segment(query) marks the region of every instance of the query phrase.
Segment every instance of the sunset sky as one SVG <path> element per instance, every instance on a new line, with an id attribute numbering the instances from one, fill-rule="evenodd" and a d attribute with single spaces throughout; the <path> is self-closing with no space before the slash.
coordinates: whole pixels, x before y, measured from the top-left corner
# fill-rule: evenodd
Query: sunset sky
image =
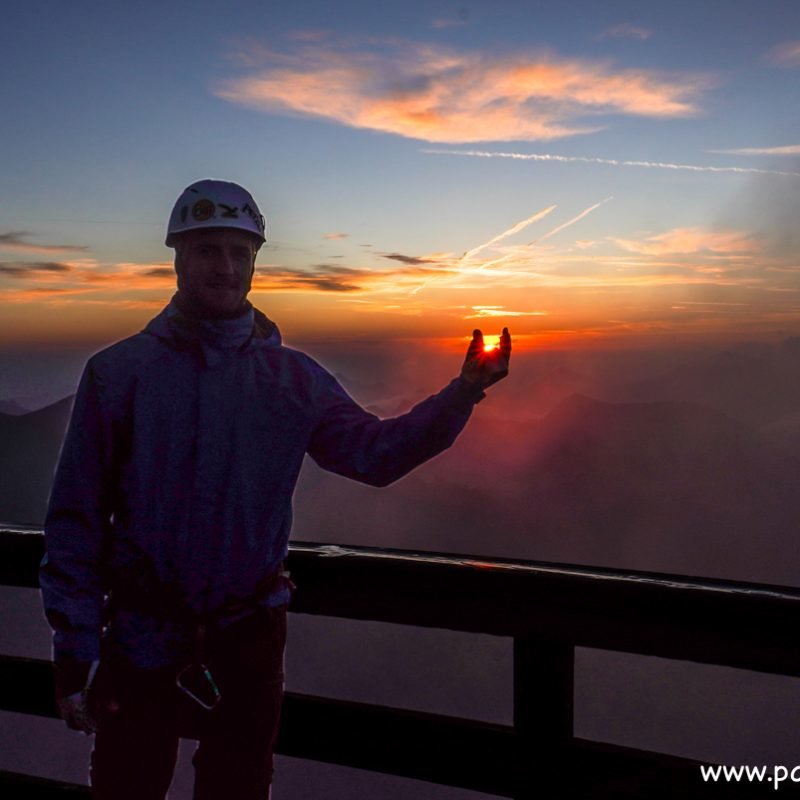
<path id="1" fill-rule="evenodd" d="M 377 491 L 305 466 L 295 500 L 295 540 L 541 560 L 800 586 L 796 541 L 800 507 L 795 483 L 800 445 L 800 333 L 800 0 L 300 0 L 110 0 L 16 0 L 0 16 L 0 419 L 11 432 L 4 453 L 24 501 L 39 469 L 44 518 L 45 446 L 53 437 L 71 396 L 89 354 L 145 327 L 176 291 L 172 251 L 164 244 L 168 216 L 181 190 L 203 177 L 237 181 L 253 193 L 268 223 L 250 298 L 281 330 L 284 342 L 320 360 L 361 404 L 381 416 L 398 415 L 457 375 L 474 327 L 496 336 L 507 325 L 515 341 L 509 377 L 490 389 L 454 448 L 388 490 Z M 797 679 L 577 648 L 576 735 L 728 763 L 792 763 L 800 705 Z M 512 646 L 495 636 L 449 646 L 443 632 L 392 626 L 381 632 L 296 614 L 294 667 L 288 668 L 289 690 L 376 703 L 358 692 L 385 691 L 388 704 L 402 707 L 415 670 L 429 712 L 511 717 Z M 0 768 L 84 781 L 89 741 L 48 720 L 0 713 Z M 390 797 L 389 782 L 367 773 L 286 759 L 277 772 L 292 797 L 325 784 L 328 797 Z M 49 635 L 34 591 L 7 589 L 0 638 L 16 636 L 19 656 L 48 658 Z M 0 510 L 3 519 L 39 525 L 35 513 Z M 191 781 L 186 757 L 178 785 Z M 398 784 L 396 797 L 420 796 Z"/>
<path id="2" fill-rule="evenodd" d="M 252 190 L 267 218 L 268 242 L 259 255 L 251 300 L 279 323 L 289 343 L 326 339 L 424 339 L 459 345 L 477 325 L 492 334 L 509 325 L 519 348 L 609 340 L 659 343 L 681 337 L 800 335 L 800 125 L 800 4 L 791 0 L 703 2 L 403 2 L 282 2 L 60 3 L 31 0 L 6 11 L 0 35 L 0 293 L 0 348 L 101 345 L 136 331 L 166 303 L 175 287 L 171 252 L 163 243 L 167 216 L 180 190 L 200 177 L 236 180 Z"/>

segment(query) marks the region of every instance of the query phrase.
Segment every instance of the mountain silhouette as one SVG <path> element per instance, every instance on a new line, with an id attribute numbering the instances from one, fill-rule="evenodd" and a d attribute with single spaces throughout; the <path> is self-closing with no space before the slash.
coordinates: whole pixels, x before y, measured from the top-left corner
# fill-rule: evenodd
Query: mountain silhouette
<path id="1" fill-rule="evenodd" d="M 31 409 L 26 407 L 13 398 L 8 400 L 0 400 L 0 414 L 18 416 L 30 413 Z"/>
<path id="2" fill-rule="evenodd" d="M 14 523 L 41 524 L 44 519 L 52 479 L 72 406 L 73 395 L 38 410 L 21 415 L 0 414 L 0 475 L 4 476 L 0 484 L 0 519 Z"/>
<path id="3" fill-rule="evenodd" d="M 743 348 L 717 353 L 701 359 L 684 363 L 661 377 L 626 385 L 611 393 L 611 398 L 633 402 L 676 401 L 691 402 L 719 409 L 753 424 L 765 424 L 779 417 L 793 413 L 800 409 L 800 360 L 794 356 L 796 348 L 786 342 L 779 356 L 770 349 Z"/>

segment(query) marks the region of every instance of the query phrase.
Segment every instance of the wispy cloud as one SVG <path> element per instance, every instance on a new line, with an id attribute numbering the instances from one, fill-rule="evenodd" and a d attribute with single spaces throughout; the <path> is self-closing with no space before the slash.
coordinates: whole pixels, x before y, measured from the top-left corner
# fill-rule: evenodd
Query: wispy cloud
<path id="1" fill-rule="evenodd" d="M 44 273 L 48 274 L 69 272 L 71 268 L 68 264 L 56 262 L 38 262 L 34 263 L 20 262 L 0 262 L 0 275 L 6 275 L 21 278 L 30 278 L 33 273 Z"/>
<path id="2" fill-rule="evenodd" d="M 158 288 L 165 284 L 175 284 L 176 278 L 174 266 L 170 264 L 144 264 L 125 262 L 119 262 L 114 264 L 93 266 L 89 265 L 81 268 L 81 280 L 87 283 L 103 284 L 107 288 L 119 288 L 119 290 L 133 290 Z"/>
<path id="3" fill-rule="evenodd" d="M 683 170 L 696 172 L 776 175 L 792 177 L 800 177 L 800 172 L 771 170 L 729 166 L 713 166 L 678 164 L 674 163 L 631 160 L 620 160 L 594 157 L 572 156 L 567 156 L 552 154 L 542 154 L 468 150 L 454 150 L 424 149 L 420 152 L 429 154 L 473 157 L 482 158 L 496 158 L 529 161 L 542 161 L 568 163 L 584 163 L 628 167 L 636 167 L 671 170 Z"/>
<path id="4" fill-rule="evenodd" d="M 698 113 L 697 97 L 714 83 L 709 75 L 664 75 L 651 70 L 616 68 L 611 62 L 561 58 L 552 53 L 495 55 L 479 52 L 460 52 L 435 45 L 393 40 L 334 46 L 327 43 L 280 54 L 255 46 L 258 56 L 242 53 L 238 63 L 262 63 L 248 75 L 219 81 L 212 89 L 222 99 L 269 112 L 311 115 L 350 126 L 435 142 L 465 143 L 481 141 L 548 140 L 597 131 L 596 125 L 577 124 L 577 118 L 599 113 L 633 115 L 659 118 L 682 117 Z"/>
<path id="5" fill-rule="evenodd" d="M 731 149 L 711 150 L 711 152 L 723 154 L 748 156 L 753 155 L 765 155 L 769 156 L 776 155 L 800 155 L 800 144 L 792 145 L 768 147 L 751 147 Z"/>
<path id="6" fill-rule="evenodd" d="M 748 233 L 735 230 L 713 230 L 698 226 L 699 227 L 677 228 L 638 240 L 611 237 L 613 242 L 627 251 L 656 256 L 672 254 L 693 254 L 707 252 L 717 254 L 743 255 L 757 252 L 760 248 L 759 243 Z"/>
<path id="7" fill-rule="evenodd" d="M 324 234 L 322 238 L 328 240 L 339 240 L 344 239 L 349 237 L 349 233 L 337 232 L 330 233 Z"/>
<path id="8" fill-rule="evenodd" d="M 319 29 L 310 28 L 306 29 L 294 29 L 287 34 L 287 38 L 294 41 L 309 43 L 317 43 L 323 41 L 331 37 L 331 32 L 326 29 Z"/>
<path id="9" fill-rule="evenodd" d="M 51 245 L 33 243 L 25 240 L 33 234 L 23 231 L 11 231 L 4 233 L 0 233 L 0 248 L 42 253 L 59 252 L 77 252 L 89 250 L 87 246 L 81 246 L 61 244 Z"/>
<path id="10" fill-rule="evenodd" d="M 769 60 L 774 64 L 784 67 L 796 67 L 800 66 L 800 41 L 792 41 L 779 44 L 771 50 L 768 55 Z"/>
<path id="11" fill-rule="evenodd" d="M 487 318 L 500 317 L 542 316 L 547 316 L 547 311 L 517 311 L 509 310 L 504 306 L 472 306 L 472 310 L 476 313 L 465 315 L 463 319 Z"/>
<path id="12" fill-rule="evenodd" d="M 331 292 L 345 292 L 360 291 L 369 274 L 356 269 L 332 265 L 317 265 L 309 269 L 278 267 L 271 266 L 267 269 L 261 269 L 257 271 L 252 284 L 253 290 L 279 290 L 288 291 L 293 290 Z"/>
<path id="13" fill-rule="evenodd" d="M 431 259 L 423 257 L 411 256 L 399 253 L 380 253 L 381 256 L 388 259 L 411 265 L 421 265 L 431 263 Z"/>
<path id="14" fill-rule="evenodd" d="M 158 266 L 156 267 L 146 268 L 140 271 L 141 276 L 149 278 L 157 278 L 173 280 L 175 279 L 175 272 L 173 267 L 165 266 Z"/>
<path id="15" fill-rule="evenodd" d="M 420 277 L 449 271 L 446 267 L 429 267 L 419 266 L 415 260 L 406 267 L 394 269 L 376 269 L 349 267 L 331 264 L 319 264 L 303 268 L 292 268 L 275 265 L 257 268 L 253 283 L 253 291 L 313 291 L 341 293 L 398 290 L 412 283 L 418 282 Z M 419 259 L 419 264 L 429 263 Z"/>
<path id="16" fill-rule="evenodd" d="M 653 32 L 646 28 L 628 23 L 622 23 L 605 29 L 595 37 L 598 40 L 613 38 L 634 39 L 642 41 L 646 40 L 651 37 Z"/>
<path id="17" fill-rule="evenodd" d="M 87 288 L 75 287 L 70 288 L 42 286 L 28 286 L 22 288 L 0 289 L 0 297 L 3 303 L 13 303 L 18 304 L 31 303 L 40 304 L 61 303 L 78 299 L 85 301 L 83 296 L 87 294 Z"/>
<path id="18" fill-rule="evenodd" d="M 468 24 L 469 18 L 469 11 L 465 8 L 461 8 L 456 16 L 442 17 L 435 18 L 431 23 L 431 27 L 438 30 L 456 27 L 462 27 Z"/>

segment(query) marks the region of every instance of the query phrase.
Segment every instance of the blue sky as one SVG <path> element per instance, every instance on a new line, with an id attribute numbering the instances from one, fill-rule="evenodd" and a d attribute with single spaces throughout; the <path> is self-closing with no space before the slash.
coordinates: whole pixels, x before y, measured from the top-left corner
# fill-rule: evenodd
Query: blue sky
<path id="1" fill-rule="evenodd" d="M 458 336 L 477 313 L 532 337 L 570 332 L 692 334 L 742 327 L 755 332 L 793 324 L 796 252 L 764 222 L 775 216 L 752 204 L 755 197 L 796 208 L 800 167 L 800 5 L 795 2 L 562 3 L 482 2 L 340 3 L 204 2 L 165 4 L 26 2 L 7 12 L 0 38 L 0 141 L 0 287 L 8 313 L 0 325 L 0 341 L 20 344 L 31 337 L 27 320 L 46 308 L 62 321 L 40 337 L 110 340 L 140 327 L 170 294 L 170 280 L 145 278 L 172 259 L 163 242 L 165 219 L 180 189 L 202 176 L 234 179 L 249 187 L 262 205 L 270 231 L 252 300 L 290 318 L 297 336 L 364 330 L 391 336 Z M 552 212 L 462 262 L 463 256 L 553 205 Z M 591 161 L 525 160 L 531 155 L 595 159 Z"/>

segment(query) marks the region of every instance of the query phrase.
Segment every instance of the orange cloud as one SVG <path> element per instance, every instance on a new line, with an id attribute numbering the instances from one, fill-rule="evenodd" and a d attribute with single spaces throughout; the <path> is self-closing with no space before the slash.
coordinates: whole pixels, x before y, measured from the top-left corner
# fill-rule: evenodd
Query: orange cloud
<path id="1" fill-rule="evenodd" d="M 344 239 L 349 237 L 349 233 L 336 232 L 324 234 L 322 238 L 329 240 L 335 240 Z"/>
<path id="2" fill-rule="evenodd" d="M 613 242 L 627 251 L 656 256 L 671 254 L 690 254 L 706 252 L 717 254 L 745 255 L 757 252 L 759 248 L 758 242 L 750 235 L 740 231 L 730 230 L 712 230 L 701 227 L 691 227 L 689 228 L 676 228 L 664 233 L 638 240 L 611 238 Z"/>
<path id="3" fill-rule="evenodd" d="M 547 140 L 592 132 L 597 127 L 577 125 L 572 120 L 588 114 L 613 113 L 654 117 L 680 117 L 696 113 L 695 97 L 711 84 L 708 76 L 665 77 L 646 69 L 615 69 L 611 63 L 560 58 L 545 53 L 534 56 L 490 56 L 476 52 L 458 53 L 437 46 L 391 41 L 369 49 L 323 47 L 303 48 L 292 54 L 275 54 L 261 49 L 260 58 L 268 63 L 254 74 L 222 81 L 213 88 L 216 95 L 226 100 L 272 113 L 296 113 L 320 117 L 353 127 L 374 130 L 437 143 L 459 143 L 483 141 Z M 246 54 L 238 59 L 240 64 L 248 61 Z"/>
<path id="4" fill-rule="evenodd" d="M 136 291 L 161 290 L 166 286 L 175 286 L 175 277 L 173 267 L 160 264 L 143 264 L 121 263 L 103 266 L 91 259 L 79 259 L 65 262 L 0 262 L 0 278 L 13 279 L 13 284 L 0 289 L 3 300 L 9 302 L 61 302 L 65 296 L 102 297 L 98 302 L 118 302 L 114 299 Z"/>
<path id="5" fill-rule="evenodd" d="M 79 287 L 69 288 L 46 286 L 35 286 L 16 289 L 8 289 L 0 290 L 0 297 L 3 303 L 56 303 L 70 300 L 76 296 L 86 295 L 91 290 Z"/>
<path id="6" fill-rule="evenodd" d="M 463 319 L 487 318 L 500 317 L 541 316 L 546 316 L 548 312 L 542 311 L 512 311 L 505 308 L 505 306 L 472 306 L 473 314 L 465 315 Z"/>

